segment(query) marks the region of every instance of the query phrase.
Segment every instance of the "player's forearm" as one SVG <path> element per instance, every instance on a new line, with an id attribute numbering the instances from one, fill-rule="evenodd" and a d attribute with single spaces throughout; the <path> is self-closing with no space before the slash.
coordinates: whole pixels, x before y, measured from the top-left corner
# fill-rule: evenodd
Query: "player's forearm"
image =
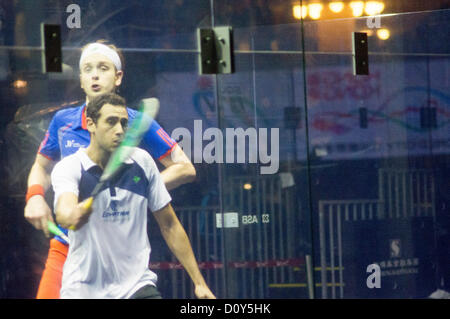
<path id="1" fill-rule="evenodd" d="M 183 227 L 179 224 L 175 224 L 169 229 L 164 232 L 163 235 L 169 247 L 172 252 L 183 266 L 189 275 L 195 285 L 206 285 L 204 278 L 200 272 L 198 265 L 189 240 L 187 235 Z"/>
<path id="2" fill-rule="evenodd" d="M 52 165 L 51 161 L 47 160 L 43 156 L 38 154 L 34 163 L 30 171 L 27 182 L 28 187 L 35 185 L 41 185 L 45 191 L 50 187 L 50 172 L 53 165 Z"/>
<path id="3" fill-rule="evenodd" d="M 86 223 L 92 210 L 91 208 L 91 204 L 87 205 L 85 204 L 89 201 L 92 201 L 92 197 L 82 202 L 78 203 L 78 198 L 75 194 L 71 193 L 62 193 L 60 197 L 57 202 L 55 213 L 57 222 L 63 227 L 73 229 L 78 229 Z"/>
<path id="4" fill-rule="evenodd" d="M 165 184 L 167 189 L 170 190 L 174 189 L 184 184 L 189 183 L 195 180 L 196 174 L 195 169 L 191 163 L 177 163 L 179 164 L 174 164 L 166 168 L 161 172 L 161 176 Z"/>
<path id="5" fill-rule="evenodd" d="M 62 199 L 58 200 L 55 212 L 57 222 L 64 228 L 68 228 L 77 223 L 77 216 L 74 215 L 74 212 L 77 202 L 71 199 L 67 200 L 68 199 Z"/>
<path id="6" fill-rule="evenodd" d="M 200 271 L 195 257 L 188 237 L 183 227 L 176 216 L 170 204 L 154 214 L 155 217 L 159 225 L 162 235 L 171 251 L 183 266 L 188 273 L 195 285 L 206 285 L 203 277 Z"/>
<path id="7" fill-rule="evenodd" d="M 73 218 L 71 218 L 71 216 L 68 212 L 68 211 L 61 210 L 56 212 L 56 220 L 58 224 L 67 229 L 71 227 L 75 224 Z"/>
<path id="8" fill-rule="evenodd" d="M 179 145 L 176 145 L 170 154 L 170 155 L 160 159 L 160 162 L 166 167 L 161 173 L 162 178 L 165 185 L 168 190 L 174 189 L 179 186 L 190 182 L 194 181 L 196 176 L 196 172 L 194 167 L 190 160 Z"/>
<path id="9" fill-rule="evenodd" d="M 26 204 L 24 210 L 24 217 L 29 222 L 37 229 L 44 231 L 45 235 L 49 237 L 49 233 L 47 225 L 48 221 L 53 221 L 51 211 L 45 199 L 45 193 L 50 186 L 50 171 L 53 165 L 52 161 L 51 161 L 39 154 L 38 154 L 29 174 L 27 182 L 28 187 L 25 199 L 26 199 Z"/>

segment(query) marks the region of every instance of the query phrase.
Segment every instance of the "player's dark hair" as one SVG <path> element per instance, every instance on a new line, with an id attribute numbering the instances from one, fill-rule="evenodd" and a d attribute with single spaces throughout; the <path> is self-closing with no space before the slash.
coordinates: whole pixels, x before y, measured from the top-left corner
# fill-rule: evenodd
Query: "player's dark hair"
<path id="1" fill-rule="evenodd" d="M 86 116 L 92 119 L 95 124 L 100 116 L 100 111 L 104 104 L 110 104 L 114 106 L 118 106 L 125 107 L 126 105 L 126 100 L 122 97 L 117 94 L 113 93 L 108 93 L 96 97 L 89 101 L 86 111 Z"/>

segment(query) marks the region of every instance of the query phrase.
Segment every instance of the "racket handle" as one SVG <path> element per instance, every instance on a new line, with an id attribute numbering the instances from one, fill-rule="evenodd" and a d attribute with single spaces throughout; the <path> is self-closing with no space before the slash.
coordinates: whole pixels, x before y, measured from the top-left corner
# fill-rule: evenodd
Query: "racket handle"
<path id="1" fill-rule="evenodd" d="M 88 198 L 85 202 L 83 206 L 84 210 L 85 208 L 86 210 L 91 208 L 94 198 L 93 196 L 92 196 Z"/>
<path id="2" fill-rule="evenodd" d="M 69 238 L 58 228 L 56 224 L 51 221 L 48 221 L 48 227 L 49 231 L 55 235 L 60 237 L 68 243 L 69 243 Z"/>

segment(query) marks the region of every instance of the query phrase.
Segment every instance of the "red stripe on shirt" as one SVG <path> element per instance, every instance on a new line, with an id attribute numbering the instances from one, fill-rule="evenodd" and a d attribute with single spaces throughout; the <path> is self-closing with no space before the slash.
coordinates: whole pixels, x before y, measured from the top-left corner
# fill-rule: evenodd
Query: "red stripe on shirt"
<path id="1" fill-rule="evenodd" d="M 39 151 L 38 150 L 38 154 L 39 154 L 47 159 L 51 161 L 55 161 L 55 160 L 44 154 Z"/>
<path id="2" fill-rule="evenodd" d="M 173 142 L 174 143 L 169 135 L 164 130 L 160 129 L 160 133 L 165 137 L 166 137 L 166 138 L 173 146 Z"/>
<path id="3" fill-rule="evenodd" d="M 175 147 L 176 145 L 177 147 L 177 143 L 175 143 L 169 150 L 158 158 L 158 160 L 160 160 L 166 157 L 172 152 Z"/>
<path id="4" fill-rule="evenodd" d="M 157 134 L 171 147 L 173 147 L 174 143 L 174 142 L 171 141 L 170 137 L 166 134 L 164 134 L 164 132 L 161 127 L 161 129 L 157 130 Z"/>
<path id="5" fill-rule="evenodd" d="M 85 106 L 82 111 L 82 115 L 81 122 L 82 128 L 86 130 L 87 129 L 86 114 L 86 106 Z"/>
<path id="6" fill-rule="evenodd" d="M 41 143 L 39 147 L 38 152 L 39 153 L 43 147 L 44 147 L 47 142 L 49 138 L 49 131 L 47 130 L 43 141 Z"/>

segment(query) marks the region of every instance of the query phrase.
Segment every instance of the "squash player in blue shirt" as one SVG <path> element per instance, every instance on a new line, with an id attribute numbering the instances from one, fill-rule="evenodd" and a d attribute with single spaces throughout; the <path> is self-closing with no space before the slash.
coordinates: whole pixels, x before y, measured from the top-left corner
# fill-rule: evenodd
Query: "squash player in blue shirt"
<path id="1" fill-rule="evenodd" d="M 28 177 L 28 186 L 24 216 L 36 229 L 41 230 L 49 237 L 47 222 L 53 220 L 51 209 L 45 200 L 44 195 L 50 185 L 50 172 L 56 162 L 65 157 L 76 152 L 81 147 L 88 147 L 90 138 L 86 125 L 86 106 L 90 100 L 100 95 L 113 92 L 121 85 L 123 77 L 123 57 L 119 50 L 112 44 L 107 44 L 102 40 L 83 46 L 80 61 L 80 84 L 86 95 L 86 102 L 79 107 L 64 109 L 56 113 L 52 120 L 41 144 L 34 163 Z M 156 121 L 153 121 L 151 128 L 144 137 L 141 147 L 147 150 L 154 158 L 159 160 L 165 167 L 161 174 L 164 183 L 169 190 L 195 180 L 195 168 L 179 146 L 159 125 Z M 57 236 L 50 240 L 50 247 L 44 271 L 40 283 L 37 295 L 37 299 L 58 299 L 61 286 L 62 267 L 67 256 L 68 244 L 61 238 Z M 130 123 L 136 115 L 137 111 L 127 108 Z"/>

